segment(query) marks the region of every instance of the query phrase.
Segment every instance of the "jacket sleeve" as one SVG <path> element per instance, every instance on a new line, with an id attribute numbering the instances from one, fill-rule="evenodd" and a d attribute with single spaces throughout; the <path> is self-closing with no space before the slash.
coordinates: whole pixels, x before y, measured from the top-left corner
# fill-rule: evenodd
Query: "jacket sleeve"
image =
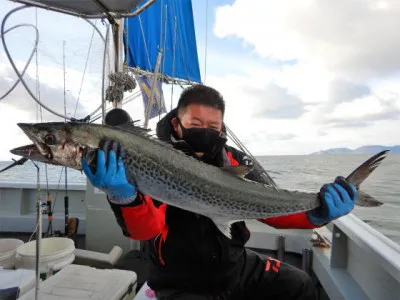
<path id="1" fill-rule="evenodd" d="M 259 221 L 277 229 L 309 229 L 318 228 L 324 226 L 318 226 L 311 223 L 307 216 L 307 212 L 302 212 L 298 213 L 276 217 L 272 217 L 258 220 Z"/>
<path id="2" fill-rule="evenodd" d="M 122 230 L 124 235 L 132 239 L 139 240 L 148 240 L 160 234 L 166 225 L 165 219 L 166 205 L 164 203 L 156 206 L 151 198 L 138 193 L 137 197 L 133 203 L 125 205 L 112 204 L 109 200 L 109 203 L 113 211 L 117 221 Z"/>

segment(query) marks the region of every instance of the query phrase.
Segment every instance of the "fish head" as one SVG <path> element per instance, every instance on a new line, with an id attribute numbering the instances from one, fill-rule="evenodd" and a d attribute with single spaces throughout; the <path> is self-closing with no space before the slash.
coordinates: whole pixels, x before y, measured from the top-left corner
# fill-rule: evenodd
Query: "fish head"
<path id="1" fill-rule="evenodd" d="M 79 170 L 82 170 L 82 156 L 89 158 L 88 163 L 90 164 L 95 156 L 96 141 L 93 141 L 88 132 L 84 130 L 80 130 L 79 126 L 73 126 L 72 123 L 54 122 L 48 123 L 19 123 L 17 124 L 31 140 L 36 148 L 30 147 L 31 153 L 35 153 L 35 157 L 42 161 L 44 160 L 52 164 L 60 165 Z M 17 152 L 21 153 L 22 146 Z"/>

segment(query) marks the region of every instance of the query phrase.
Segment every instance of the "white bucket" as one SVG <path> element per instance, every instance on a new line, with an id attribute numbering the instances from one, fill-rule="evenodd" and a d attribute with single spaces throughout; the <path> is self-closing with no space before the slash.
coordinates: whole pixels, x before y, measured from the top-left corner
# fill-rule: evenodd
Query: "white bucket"
<path id="1" fill-rule="evenodd" d="M 56 237 L 52 237 L 48 238 L 42 238 L 40 245 L 40 262 L 39 267 L 40 273 L 49 273 L 49 271 L 57 271 L 61 269 L 65 266 L 72 263 L 75 258 L 74 252 L 75 248 L 73 240 L 68 238 Z M 15 266 L 16 268 L 35 269 L 36 257 L 36 240 L 22 245 L 17 248 L 15 259 L 16 257 Z"/>
<path id="2" fill-rule="evenodd" d="M 10 269 L 14 268 L 15 260 L 16 249 L 21 245 L 25 243 L 21 240 L 17 239 L 0 239 L 0 267 L 2 267 L 6 269 Z"/>

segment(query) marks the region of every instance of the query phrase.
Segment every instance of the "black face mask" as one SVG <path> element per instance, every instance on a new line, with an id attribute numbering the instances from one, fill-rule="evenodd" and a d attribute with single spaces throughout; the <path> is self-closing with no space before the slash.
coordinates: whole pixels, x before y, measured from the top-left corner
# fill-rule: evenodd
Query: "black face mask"
<path id="1" fill-rule="evenodd" d="M 223 133 L 213 129 L 209 128 L 186 128 L 182 125 L 181 121 L 177 118 L 181 128 L 183 136 L 182 139 L 192 148 L 194 152 L 201 152 L 208 156 L 212 157 L 222 150 L 227 140 L 226 135 Z"/>

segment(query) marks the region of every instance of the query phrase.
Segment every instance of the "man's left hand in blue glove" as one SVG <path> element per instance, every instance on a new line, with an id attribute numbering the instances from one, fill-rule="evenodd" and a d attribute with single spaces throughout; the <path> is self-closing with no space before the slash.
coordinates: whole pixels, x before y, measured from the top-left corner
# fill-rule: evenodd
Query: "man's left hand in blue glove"
<path id="1" fill-rule="evenodd" d="M 344 177 L 339 176 L 335 179 L 334 183 L 328 184 L 323 185 L 320 191 L 319 195 L 321 202 L 321 206 L 307 213 L 308 218 L 313 225 L 322 226 L 338 218 L 348 214 L 353 210 L 356 200 L 357 202 L 358 193 L 354 185 L 346 181 Z"/>

